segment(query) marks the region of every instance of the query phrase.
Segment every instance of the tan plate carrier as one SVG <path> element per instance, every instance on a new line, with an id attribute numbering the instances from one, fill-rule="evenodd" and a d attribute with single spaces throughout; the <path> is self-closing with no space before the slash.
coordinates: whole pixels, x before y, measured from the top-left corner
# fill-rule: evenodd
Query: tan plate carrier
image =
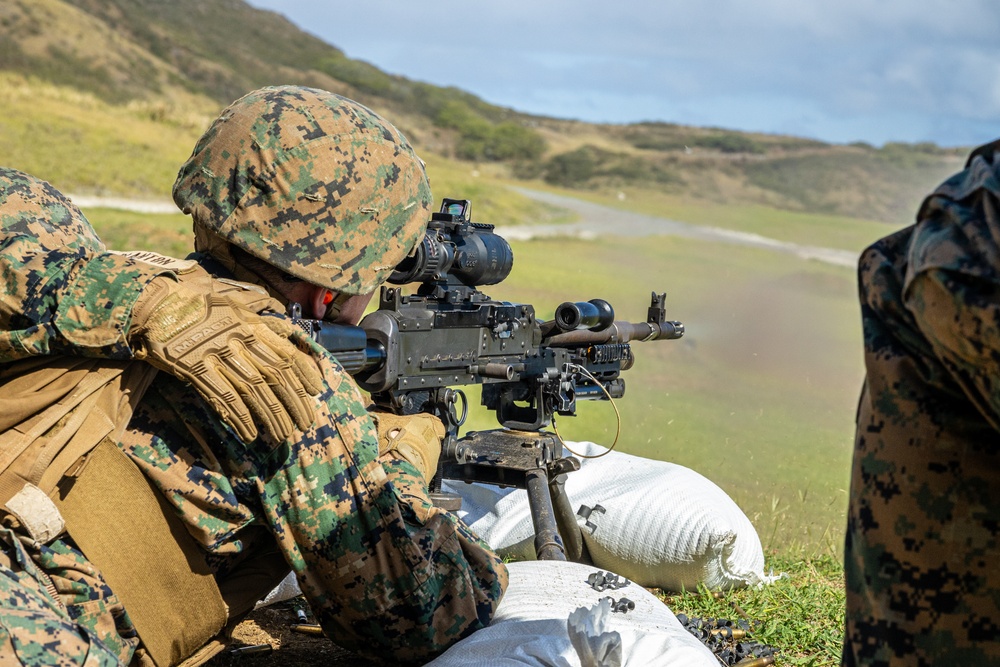
<path id="1" fill-rule="evenodd" d="M 228 609 L 200 550 L 173 509 L 117 445 L 137 403 L 157 373 L 154 368 L 142 362 L 119 362 L 82 358 L 46 357 L 20 361 L 0 367 L 0 511 L 13 513 L 34 539 L 47 543 L 65 529 L 87 557 L 99 569 L 130 615 L 147 654 L 137 656 L 140 662 L 150 661 L 158 667 L 201 664 L 225 646 L 218 636 L 229 619 Z"/>

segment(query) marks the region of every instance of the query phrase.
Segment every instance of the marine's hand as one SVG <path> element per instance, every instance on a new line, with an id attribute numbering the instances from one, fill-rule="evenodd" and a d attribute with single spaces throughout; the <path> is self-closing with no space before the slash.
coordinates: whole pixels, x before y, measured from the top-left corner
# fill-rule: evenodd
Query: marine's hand
<path id="1" fill-rule="evenodd" d="M 441 444 L 446 432 L 443 423 L 435 416 L 424 413 L 409 415 L 399 415 L 377 411 L 371 413 L 377 427 L 380 455 L 389 453 L 414 465 L 427 482 L 436 472 L 440 456 Z"/>
<path id="2" fill-rule="evenodd" d="M 315 362 L 288 340 L 292 325 L 280 318 L 259 315 L 231 298 L 194 289 L 162 275 L 150 282 L 134 308 L 128 338 L 138 357 L 192 384 L 245 443 L 255 439 L 259 428 L 279 442 L 291 436 L 294 426 L 305 430 L 315 418 L 311 395 L 321 391 L 322 379 Z"/>

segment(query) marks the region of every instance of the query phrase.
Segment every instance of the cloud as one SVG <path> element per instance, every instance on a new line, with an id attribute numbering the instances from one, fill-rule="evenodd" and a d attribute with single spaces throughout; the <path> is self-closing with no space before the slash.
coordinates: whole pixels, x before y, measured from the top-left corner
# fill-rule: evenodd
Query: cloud
<path id="1" fill-rule="evenodd" d="M 304 0 L 250 0 L 254 5 L 276 9 L 348 53 L 389 71 L 438 84 L 459 86 L 494 102 L 526 111 L 596 121 L 626 122 L 653 117 L 668 121 L 702 124 L 697 117 L 675 115 L 684 112 L 707 114 L 732 128 L 773 130 L 798 126 L 812 136 L 840 136 L 833 126 L 864 128 L 866 141 L 933 139 L 945 143 L 986 140 L 1000 125 L 1000 6 L 991 0 L 880 0 L 842 0 L 836 3 L 807 0 L 705 0 L 698 2 L 639 0 L 612 3 L 589 0 L 510 1 L 503 3 L 471 3 L 448 0 L 407 3 L 373 0 L 363 3 L 315 3 Z M 744 128 L 741 118 L 753 118 L 762 125 Z"/>

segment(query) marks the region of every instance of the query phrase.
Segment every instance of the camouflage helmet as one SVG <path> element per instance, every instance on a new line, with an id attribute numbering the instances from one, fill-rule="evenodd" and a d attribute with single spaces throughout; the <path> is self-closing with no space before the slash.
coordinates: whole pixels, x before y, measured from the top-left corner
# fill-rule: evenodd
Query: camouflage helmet
<path id="1" fill-rule="evenodd" d="M 174 203 L 193 218 L 197 247 L 230 264 L 229 243 L 293 276 L 345 294 L 367 294 L 381 284 L 424 235 L 432 199 L 423 164 L 404 137 L 393 126 L 363 105 L 326 91 L 294 86 L 260 88 L 231 104 L 198 141 L 190 158 L 181 168 L 173 188 Z"/>
<path id="2" fill-rule="evenodd" d="M 37 244 L 47 251 L 61 249 L 84 250 L 103 252 L 106 248 L 89 222 L 78 208 L 64 195 L 48 183 L 16 169 L 0 167 L 0 235 L 8 239 L 21 234 L 37 240 Z"/>

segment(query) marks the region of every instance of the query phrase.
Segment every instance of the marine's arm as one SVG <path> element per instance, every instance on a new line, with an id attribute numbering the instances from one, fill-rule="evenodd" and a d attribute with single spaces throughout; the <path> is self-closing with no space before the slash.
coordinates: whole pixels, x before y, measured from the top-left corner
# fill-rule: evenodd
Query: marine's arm
<path id="1" fill-rule="evenodd" d="M 421 664 L 465 636 L 488 623 L 507 585 L 507 572 L 500 558 L 453 514 L 433 506 L 427 495 L 427 477 L 440 444 L 441 425 L 428 416 L 380 419 L 377 427 L 360 389 L 330 356 L 317 349 L 325 381 L 316 403 L 317 425 L 292 438 L 283 461 L 224 442 L 218 457 L 235 478 L 246 477 L 251 483 L 240 488 L 257 488 L 266 519 L 325 632 L 339 644 L 371 657 L 392 658 L 402 664 Z"/>
<path id="2" fill-rule="evenodd" d="M 165 271 L 108 251 L 81 212 L 49 184 L 14 170 L 0 168 L 0 272 L 4 289 L 0 293 L 0 363 L 38 354 L 66 354 L 123 359 L 132 357 L 126 338 L 128 320 L 132 307 L 147 284 Z"/>
<path id="3" fill-rule="evenodd" d="M 5 285 L 0 295 L 0 364 L 29 356 L 56 354 L 118 359 L 140 358 L 192 384 L 245 442 L 257 438 L 259 425 L 277 443 L 291 435 L 293 422 L 304 429 L 312 420 L 305 395 L 319 391 L 319 373 L 310 357 L 286 340 L 290 326 L 283 320 L 258 316 L 258 309 L 268 307 L 269 299 L 248 300 L 226 295 L 209 276 L 192 262 L 167 261 L 158 263 L 144 257 L 108 251 L 81 212 L 51 185 L 15 170 L 0 168 L 0 274 Z"/>
<path id="4" fill-rule="evenodd" d="M 921 272 L 910 284 L 907 294 L 907 307 L 914 313 L 918 326 L 932 347 L 935 354 L 977 410 L 996 430 L 1000 432 L 1000 284 L 970 275 L 940 270 Z"/>
<path id="5" fill-rule="evenodd" d="M 1000 431 L 1000 242 L 1000 193 L 997 186 L 1000 162 L 993 153 L 974 154 L 966 170 L 944 183 L 922 206 L 910 246 L 903 295 L 905 305 L 936 356 L 970 401 L 995 430 Z"/>

